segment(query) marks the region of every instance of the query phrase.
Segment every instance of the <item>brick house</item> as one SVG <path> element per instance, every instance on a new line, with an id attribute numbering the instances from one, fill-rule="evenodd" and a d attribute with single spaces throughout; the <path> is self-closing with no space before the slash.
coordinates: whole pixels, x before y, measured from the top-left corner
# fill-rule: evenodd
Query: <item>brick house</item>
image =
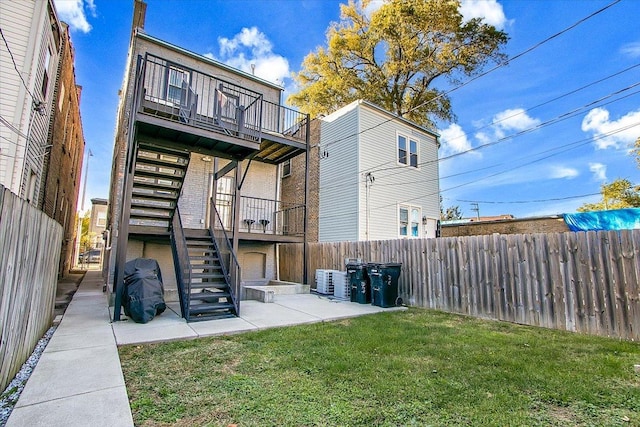
<path id="1" fill-rule="evenodd" d="M 76 230 L 75 223 L 83 155 L 85 146 L 80 111 L 81 87 L 76 84 L 74 65 L 74 51 L 71 43 L 69 26 L 61 22 L 61 53 L 54 88 L 52 111 L 52 121 L 47 143 L 49 147 L 43 163 L 43 184 L 40 189 L 40 204 L 44 212 L 63 226 L 64 231 L 59 268 L 59 276 L 65 276 L 74 263 L 73 257 Z"/>
<path id="2" fill-rule="evenodd" d="M 308 116 L 281 105 L 282 90 L 280 86 L 144 33 L 146 3 L 136 0 L 134 4 L 134 20 L 129 53 L 118 113 L 107 221 L 104 274 L 110 294 L 114 320 L 120 320 L 123 294 L 124 265 L 127 261 L 141 257 L 156 259 L 161 266 L 166 300 L 179 299 L 183 318 L 192 321 L 239 315 L 243 284 L 267 284 L 278 276 L 277 243 L 305 242 L 305 203 L 290 203 L 280 199 L 281 164 L 308 150 L 310 125 Z"/>

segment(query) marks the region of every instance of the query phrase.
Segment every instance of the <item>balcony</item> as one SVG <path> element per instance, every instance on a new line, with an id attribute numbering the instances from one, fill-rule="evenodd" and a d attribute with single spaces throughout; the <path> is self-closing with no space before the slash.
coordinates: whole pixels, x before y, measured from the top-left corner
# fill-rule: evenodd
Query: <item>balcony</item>
<path id="1" fill-rule="evenodd" d="M 249 240 L 276 242 L 302 242 L 304 237 L 304 223 L 305 205 L 286 203 L 281 201 L 254 197 L 241 196 L 239 207 L 240 220 L 239 235 L 240 239 Z M 234 204 L 234 196 L 230 194 L 217 194 L 215 203 L 223 226 L 226 230 L 232 229 L 232 211 Z"/>
<path id="2" fill-rule="evenodd" d="M 258 161 L 277 164 L 296 156 L 306 150 L 308 143 L 307 127 L 309 116 L 294 110 L 265 100 L 261 94 L 225 80 L 173 63 L 148 53 L 144 58 L 140 57 L 137 78 L 138 97 L 136 120 L 141 135 L 186 146 L 190 149 L 229 159 L 240 160 L 250 157 Z"/>

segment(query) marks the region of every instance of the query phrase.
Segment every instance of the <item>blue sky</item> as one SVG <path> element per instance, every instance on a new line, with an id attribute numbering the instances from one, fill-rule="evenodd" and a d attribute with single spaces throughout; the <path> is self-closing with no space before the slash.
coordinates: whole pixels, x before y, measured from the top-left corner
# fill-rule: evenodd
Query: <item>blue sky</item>
<path id="1" fill-rule="evenodd" d="M 573 212 L 583 203 L 598 201 L 600 186 L 621 177 L 640 184 L 640 170 L 628 150 L 640 133 L 640 0 L 476 0 L 463 2 L 462 12 L 465 17 L 480 17 L 506 31 L 510 38 L 505 51 L 511 57 L 534 49 L 461 87 L 450 86 L 442 79 L 436 87 L 450 92 L 456 123 L 438 123 L 442 139 L 440 171 L 443 206 L 459 206 L 465 217 L 476 216 L 472 203 L 478 203 L 481 216 L 507 214 L 523 217 Z M 284 85 L 288 92 L 295 90 L 290 74 L 299 71 L 304 56 L 326 43 L 325 33 L 331 21 L 339 20 L 339 0 L 148 0 L 145 32 L 174 44 L 249 71 L 250 64 L 256 64 L 256 74 Z M 61 19 L 71 25 L 76 58 L 76 79 L 83 88 L 81 106 L 85 139 L 91 152 L 85 208 L 90 208 L 89 198 L 108 196 L 118 92 L 122 83 L 132 18 L 133 0 L 54 0 Z M 540 43 L 611 4 L 615 4 L 545 43 Z M 382 171 L 376 182 L 385 179 Z"/>

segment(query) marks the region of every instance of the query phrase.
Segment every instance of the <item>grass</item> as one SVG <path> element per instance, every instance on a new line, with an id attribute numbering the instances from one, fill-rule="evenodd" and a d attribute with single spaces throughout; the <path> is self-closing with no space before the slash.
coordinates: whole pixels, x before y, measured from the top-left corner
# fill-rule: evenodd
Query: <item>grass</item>
<path id="1" fill-rule="evenodd" d="M 402 312 L 384 313 L 341 321 L 252 332 L 239 335 L 160 344 L 120 347 L 120 356 L 135 423 L 140 426 L 294 426 L 640 426 L 640 376 L 634 372 L 633 365 L 640 363 L 640 344 L 484 320 L 419 309 Z"/>

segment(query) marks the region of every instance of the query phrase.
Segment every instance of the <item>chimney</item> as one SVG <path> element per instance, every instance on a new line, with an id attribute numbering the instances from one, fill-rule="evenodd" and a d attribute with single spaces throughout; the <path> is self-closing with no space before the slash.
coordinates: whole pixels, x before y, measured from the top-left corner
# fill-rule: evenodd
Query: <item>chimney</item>
<path id="1" fill-rule="evenodd" d="M 132 38 L 137 28 L 144 29 L 145 18 L 147 5 L 143 0 L 134 0 L 134 10 L 133 15 L 132 30 L 131 34 Z"/>

